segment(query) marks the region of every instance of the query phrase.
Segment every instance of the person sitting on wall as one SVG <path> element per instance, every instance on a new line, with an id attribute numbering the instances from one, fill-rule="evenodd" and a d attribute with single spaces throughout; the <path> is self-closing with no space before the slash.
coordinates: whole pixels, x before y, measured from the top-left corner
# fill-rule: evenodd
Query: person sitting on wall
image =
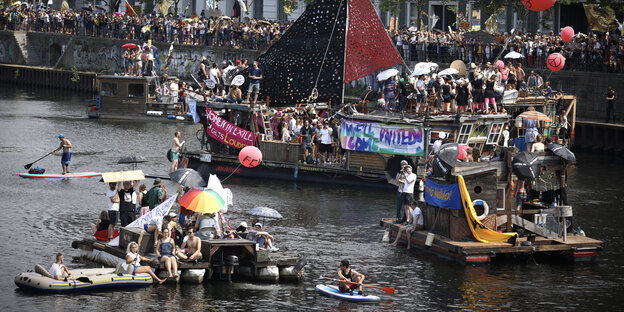
<path id="1" fill-rule="evenodd" d="M 262 230 L 262 223 L 255 223 L 252 229 L 247 233 L 246 239 L 253 241 L 257 244 L 259 248 L 265 248 L 272 252 L 277 251 L 280 249 L 273 246 L 274 237 L 267 232 Z"/>
<path id="2" fill-rule="evenodd" d="M 392 244 L 393 246 L 397 246 L 398 242 L 401 237 L 403 232 L 407 233 L 406 234 L 407 244 L 407 248 L 410 249 L 411 247 L 411 236 L 413 232 L 417 231 L 422 230 L 424 222 L 423 214 L 420 208 L 415 205 L 415 202 L 405 206 L 406 208 L 406 214 L 408 217 L 407 225 L 400 227 L 395 240 Z"/>
<path id="3" fill-rule="evenodd" d="M 185 239 L 177 253 L 177 257 L 184 260 L 191 261 L 196 261 L 200 260 L 203 256 L 201 252 L 201 239 L 195 235 L 195 229 L 191 226 L 187 226 L 187 232 L 188 236 Z"/>

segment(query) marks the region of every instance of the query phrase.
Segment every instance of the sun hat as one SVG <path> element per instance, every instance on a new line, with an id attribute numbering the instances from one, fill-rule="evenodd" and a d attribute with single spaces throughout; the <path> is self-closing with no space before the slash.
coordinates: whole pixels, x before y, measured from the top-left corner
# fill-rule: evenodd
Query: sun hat
<path id="1" fill-rule="evenodd" d="M 256 226 L 260 228 L 262 228 L 262 224 L 260 223 L 255 223 L 254 226 Z"/>
<path id="2" fill-rule="evenodd" d="M 154 181 L 153 185 L 155 186 L 159 186 L 162 182 L 160 178 L 156 178 Z"/>
<path id="3" fill-rule="evenodd" d="M 244 221 L 242 221 L 239 225 L 239 227 L 243 227 L 247 228 L 248 226 L 246 222 Z"/>

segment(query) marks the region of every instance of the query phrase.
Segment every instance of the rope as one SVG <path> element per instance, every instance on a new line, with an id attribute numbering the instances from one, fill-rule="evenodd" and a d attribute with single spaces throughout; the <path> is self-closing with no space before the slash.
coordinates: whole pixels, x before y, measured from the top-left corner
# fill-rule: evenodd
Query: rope
<path id="1" fill-rule="evenodd" d="M 308 103 L 315 100 L 318 96 L 318 92 L 317 85 L 320 78 L 321 72 L 324 66 L 324 65 L 331 41 L 332 41 L 339 14 L 341 10 L 344 0 L 341 0 L 338 10 L 337 10 L 334 22 L 327 46 L 326 47 L 325 51 L 319 71 L 313 88 L 311 92 L 311 94 L 308 98 Z M 345 25 L 345 29 L 347 26 L 349 25 Z M 345 49 L 346 51 L 346 46 Z"/>
<path id="2" fill-rule="evenodd" d="M 228 179 L 240 168 L 241 164 L 240 162 L 237 167 L 225 178 L 222 180 L 221 181 L 221 182 L 225 182 Z"/>

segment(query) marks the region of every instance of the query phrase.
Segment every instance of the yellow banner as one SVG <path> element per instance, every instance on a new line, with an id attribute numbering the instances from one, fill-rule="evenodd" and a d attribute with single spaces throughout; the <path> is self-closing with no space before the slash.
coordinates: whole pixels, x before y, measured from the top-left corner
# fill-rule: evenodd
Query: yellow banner
<path id="1" fill-rule="evenodd" d="M 618 23 L 615 18 L 615 14 L 614 10 L 610 7 L 600 7 L 596 4 L 583 4 L 584 9 L 589 25 L 591 29 L 596 31 L 605 32 L 612 30 L 618 29 Z"/>
<path id="2" fill-rule="evenodd" d="M 158 5 L 158 11 L 164 16 L 168 14 L 168 11 L 171 6 L 175 2 L 172 0 L 162 0 Z"/>
<path id="3" fill-rule="evenodd" d="M 463 205 L 464 211 L 467 217 L 468 225 L 476 240 L 484 243 L 493 242 L 506 242 L 516 234 L 515 232 L 507 233 L 501 233 L 492 230 L 483 225 L 477 217 L 476 213 L 472 204 L 472 201 L 466 187 L 463 177 L 459 174 L 457 177 Z"/>
<path id="4" fill-rule="evenodd" d="M 144 173 L 140 170 L 135 170 L 131 171 L 109 172 L 102 173 L 102 177 L 104 182 L 109 183 L 113 182 L 128 181 L 141 180 L 145 179 Z"/>

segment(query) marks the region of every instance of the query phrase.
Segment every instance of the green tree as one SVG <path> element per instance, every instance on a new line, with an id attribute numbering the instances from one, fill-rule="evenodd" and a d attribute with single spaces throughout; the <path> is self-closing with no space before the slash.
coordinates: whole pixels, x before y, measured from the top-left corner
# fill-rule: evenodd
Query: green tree
<path id="1" fill-rule="evenodd" d="M 391 13 L 391 15 L 396 15 L 399 13 L 401 5 L 406 3 L 406 0 L 381 0 L 380 5 L 381 12 L 382 11 L 386 11 Z M 418 2 L 422 2 L 424 1 L 420 1 Z"/>

